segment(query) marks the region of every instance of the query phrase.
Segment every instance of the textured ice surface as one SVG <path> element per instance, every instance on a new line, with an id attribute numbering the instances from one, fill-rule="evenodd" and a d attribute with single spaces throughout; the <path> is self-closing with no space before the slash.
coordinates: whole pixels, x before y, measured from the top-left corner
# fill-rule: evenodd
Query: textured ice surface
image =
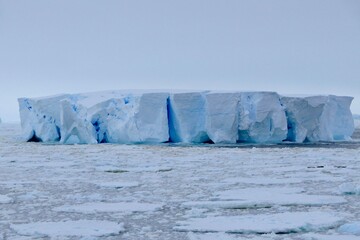
<path id="1" fill-rule="evenodd" d="M 63 206 L 55 208 L 54 207 L 54 211 L 65 212 L 77 212 L 86 213 L 107 212 L 131 212 L 140 212 L 155 211 L 161 209 L 162 205 L 160 204 L 150 204 L 146 203 L 128 202 L 109 203 L 99 202 L 95 202 L 93 203 L 86 203 L 77 205 L 67 206 Z"/>
<path id="2" fill-rule="evenodd" d="M 238 140 L 242 142 L 248 142 L 263 143 L 272 142 L 276 143 L 281 142 L 286 139 L 288 131 L 287 128 L 287 119 L 283 108 L 280 102 L 280 98 L 278 94 L 274 92 L 245 92 L 241 94 L 239 106 L 239 135 Z"/>
<path id="3" fill-rule="evenodd" d="M 340 204 L 348 202 L 344 198 L 339 196 L 319 195 L 315 195 L 303 194 L 303 189 L 299 188 L 273 187 L 269 187 L 265 188 L 245 188 L 221 192 L 217 193 L 215 197 L 216 201 L 197 201 L 184 203 L 184 207 L 211 208 L 225 208 L 223 209 L 252 208 L 270 207 L 278 205 L 287 206 L 305 205 L 308 206 L 320 206 L 332 204 Z"/>
<path id="4" fill-rule="evenodd" d="M 119 223 L 106 221 L 84 220 L 80 220 L 78 221 L 50 222 L 39 222 L 23 224 L 12 224 L 11 227 L 13 229 L 19 234 L 27 236 L 46 237 L 69 237 L 73 236 L 80 237 L 98 237 L 115 234 L 119 234 L 125 230 L 123 224 Z"/>
<path id="5" fill-rule="evenodd" d="M 195 143 L 211 142 L 224 144 L 240 142 L 263 143 L 280 143 L 286 139 L 291 141 L 300 142 L 308 141 L 312 142 L 321 141 L 349 140 L 354 128 L 353 118 L 350 111 L 351 97 L 325 96 L 301 97 L 282 97 L 280 102 L 280 96 L 274 92 L 186 92 L 142 91 L 117 91 L 77 94 L 66 94 L 41 98 L 19 98 L 20 115 L 23 129 L 23 136 L 25 140 L 48 142 L 58 142 L 67 144 L 88 143 L 159 143 L 170 141 L 174 142 Z"/>
<path id="6" fill-rule="evenodd" d="M 359 235 L 360 237 L 360 223 L 359 221 L 357 222 L 353 222 L 345 224 L 339 227 L 338 231 L 341 233 L 348 234 Z"/>
<path id="7" fill-rule="evenodd" d="M 350 109 L 350 105 L 353 99 L 352 97 L 345 97 L 330 95 L 328 96 L 291 97 L 282 97 L 281 100 L 286 109 L 289 130 L 288 135 L 288 140 L 298 142 L 302 142 L 306 141 L 313 142 L 322 141 L 349 140 L 354 130 L 354 121 Z"/>
<path id="8" fill-rule="evenodd" d="M 183 240 L 192 237 L 199 240 L 216 238 L 221 239 L 288 239 L 292 240 L 305 239 L 306 233 L 285 232 L 262 235 L 254 233 L 233 234 L 196 232 L 192 233 L 174 230 L 178 223 L 194 219 L 218 217 L 222 218 L 246 216 L 278 216 L 275 214 L 305 212 L 323 212 L 344 217 L 344 221 L 330 229 L 315 224 L 310 233 L 318 239 L 331 239 L 334 235 L 338 239 L 353 239 L 358 236 L 338 232 L 338 226 L 360 220 L 359 195 L 340 195 L 339 186 L 344 183 L 360 183 L 360 146 L 358 142 L 288 146 L 246 147 L 219 147 L 215 145 L 190 146 L 93 144 L 89 145 L 67 145 L 20 142 L 16 138 L 21 132 L 20 126 L 3 123 L 0 127 L 0 195 L 6 197 L 6 201 L 0 204 L 0 238 L 15 240 L 46 239 L 90 239 L 113 240 L 117 239 L 136 240 L 140 239 L 159 240 Z M 82 237 L 78 231 L 74 237 L 52 235 L 48 237 L 31 232 L 25 236 L 11 228 L 15 225 L 42 223 L 75 222 L 80 221 L 104 221 L 114 223 L 122 223 L 126 230 L 119 234 L 113 233 L 100 237 Z M 299 199 L 295 205 L 280 205 L 275 197 L 267 209 L 254 205 L 255 201 L 248 201 L 252 205 L 244 208 L 238 207 L 225 208 L 219 205 L 243 203 L 241 189 L 248 191 L 254 188 L 260 199 L 272 190 L 276 196 L 298 195 Z M 306 196 L 325 196 L 330 197 L 325 201 L 310 205 L 301 204 L 309 200 Z M 141 204 L 162 205 L 144 212 L 137 206 L 126 212 L 130 203 Z M 191 202 L 203 203 L 210 202 L 217 204 L 211 207 L 185 206 Z M 344 203 L 329 204 L 329 199 L 347 199 Z M 274 224 L 279 227 L 285 226 L 275 217 Z M 101 225 L 93 224 L 89 232 L 95 230 Z M 321 222 L 323 215 L 317 215 Z M 121 207 L 118 203 L 127 203 Z"/>
<path id="9" fill-rule="evenodd" d="M 206 109 L 205 92 L 190 92 L 188 93 L 174 93 L 170 95 L 169 102 L 169 119 L 170 137 L 171 141 L 175 142 L 196 143 L 202 143 L 208 141 L 209 139 L 206 129 Z"/>
<path id="10" fill-rule="evenodd" d="M 358 184 L 350 182 L 348 182 L 341 184 L 339 187 L 339 191 L 343 194 L 356 195 L 360 195 L 360 184 Z"/>
<path id="11" fill-rule="evenodd" d="M 358 240 L 359 238 L 358 236 L 350 235 L 342 235 L 338 234 L 330 235 L 321 234 L 313 233 L 307 233 L 309 234 L 304 234 L 302 237 L 302 239 L 307 240 Z"/>
<path id="12" fill-rule="evenodd" d="M 206 127 L 209 138 L 215 143 L 236 143 L 238 139 L 238 131 L 239 119 L 238 112 L 240 96 L 240 93 L 207 93 L 206 96 L 207 111 L 206 118 Z"/>
<path id="13" fill-rule="evenodd" d="M 10 203 L 12 200 L 11 198 L 5 195 L 0 195 L 0 204 Z"/>
<path id="14" fill-rule="evenodd" d="M 178 224 L 179 225 L 173 228 L 180 231 L 210 232 L 245 233 L 243 234 L 256 233 L 269 233 L 306 232 L 316 230 L 324 230 L 338 226 L 343 220 L 343 219 L 335 214 L 325 212 L 316 211 L 312 212 L 292 212 L 272 214 L 249 215 L 237 216 L 222 216 L 202 218 L 192 218 L 185 221 L 179 221 Z"/>

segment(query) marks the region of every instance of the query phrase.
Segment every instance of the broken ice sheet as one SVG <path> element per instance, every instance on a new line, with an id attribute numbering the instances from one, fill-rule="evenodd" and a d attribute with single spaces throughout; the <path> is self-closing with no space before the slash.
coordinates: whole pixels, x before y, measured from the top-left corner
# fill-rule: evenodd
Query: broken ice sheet
<path id="1" fill-rule="evenodd" d="M 178 222 L 174 229 L 178 231 L 207 232 L 243 233 L 244 234 L 256 234 L 275 233 L 282 234 L 299 232 L 322 231 L 339 226 L 343 222 L 343 218 L 333 213 L 317 211 L 311 212 L 290 212 L 271 214 L 248 215 L 238 216 L 221 216 L 201 218 L 191 218 L 187 220 Z"/>
<path id="2" fill-rule="evenodd" d="M 139 203 L 137 202 L 124 202 L 112 203 L 96 202 L 93 203 L 87 203 L 75 205 L 66 205 L 59 207 L 54 208 L 53 211 L 64 212 L 71 212 L 88 213 L 88 214 L 100 212 L 122 212 L 126 213 L 139 212 L 150 212 L 158 210 L 164 206 L 161 204 Z"/>
<path id="3" fill-rule="evenodd" d="M 13 230 L 22 235 L 29 236 L 42 237 L 47 236 L 52 238 L 55 237 L 63 237 L 78 236 L 83 237 L 106 236 L 111 235 L 118 234 L 125 231 L 124 224 L 120 223 L 113 222 L 107 221 L 85 220 L 80 220 L 78 221 L 50 222 L 38 222 L 23 224 L 12 224 L 11 227 Z"/>
<path id="4" fill-rule="evenodd" d="M 192 201 L 183 203 L 183 206 L 187 208 L 191 207 L 202 208 L 223 208 L 232 209 L 255 208 L 278 206 L 293 206 L 297 205 L 314 206 L 319 206 L 333 204 L 338 204 L 347 203 L 346 199 L 340 196 L 320 195 L 311 195 L 304 193 L 302 188 L 280 187 L 262 187 L 258 188 L 249 188 L 230 190 L 216 193 L 216 198 L 212 201 Z"/>

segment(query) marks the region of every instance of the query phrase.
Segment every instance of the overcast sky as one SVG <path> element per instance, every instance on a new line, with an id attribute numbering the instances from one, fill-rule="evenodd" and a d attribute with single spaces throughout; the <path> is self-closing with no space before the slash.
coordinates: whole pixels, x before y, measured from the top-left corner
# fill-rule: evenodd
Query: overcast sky
<path id="1" fill-rule="evenodd" d="M 5 121 L 18 121 L 17 97 L 43 96 L 61 93 L 70 93 L 117 89 L 208 89 L 231 90 L 267 90 L 294 94 L 299 93 L 349 95 L 355 97 L 352 108 L 353 112 L 360 113 L 360 0 L 206 0 L 77 0 L 0 0 L 0 117 Z"/>

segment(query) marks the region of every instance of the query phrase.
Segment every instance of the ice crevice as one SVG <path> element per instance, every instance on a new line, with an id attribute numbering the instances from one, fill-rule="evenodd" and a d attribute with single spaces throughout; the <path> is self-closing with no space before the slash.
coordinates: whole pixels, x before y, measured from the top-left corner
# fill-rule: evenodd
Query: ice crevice
<path id="1" fill-rule="evenodd" d="M 172 142 L 196 144 L 201 143 L 215 143 L 227 144 L 244 143 L 275 144 L 287 141 L 299 143 L 306 142 L 333 141 L 348 141 L 354 130 L 354 122 L 350 109 L 353 97 L 328 95 L 308 96 L 282 96 L 275 92 L 239 92 L 195 91 L 158 91 L 125 90 L 76 94 L 67 94 L 38 98 L 18 98 L 24 141 L 57 142 L 65 144 L 123 143 L 127 144 Z"/>

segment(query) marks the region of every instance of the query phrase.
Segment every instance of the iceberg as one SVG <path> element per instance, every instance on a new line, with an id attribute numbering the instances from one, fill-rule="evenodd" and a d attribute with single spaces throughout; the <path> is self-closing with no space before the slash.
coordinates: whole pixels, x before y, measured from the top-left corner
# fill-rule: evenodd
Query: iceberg
<path id="1" fill-rule="evenodd" d="M 173 142 L 196 143 L 201 143 L 206 142 L 210 140 L 206 129 L 206 101 L 204 92 L 191 92 L 187 93 L 176 93 L 170 94 L 168 104 L 169 126 L 170 140 Z"/>
<path id="2" fill-rule="evenodd" d="M 50 97 L 38 98 L 22 98 L 18 99 L 20 111 L 20 116 L 24 139 L 29 140 L 47 142 L 54 142 L 60 140 L 60 112 L 61 106 L 60 101 L 66 98 L 71 98 L 71 95 L 64 94 Z"/>
<path id="3" fill-rule="evenodd" d="M 207 94 L 206 95 L 206 127 L 209 138 L 215 143 L 236 143 L 238 139 L 238 131 L 239 119 L 238 108 L 240 97 L 240 93 L 237 92 L 233 93 L 217 93 L 212 92 Z"/>
<path id="4" fill-rule="evenodd" d="M 282 96 L 281 101 L 285 108 L 288 124 L 288 135 L 287 140 L 300 143 L 305 142 L 334 141 L 343 140 L 350 140 L 351 136 L 354 131 L 354 122 L 350 108 L 351 103 L 353 99 L 352 97 L 328 95 L 330 96 L 314 96 L 300 97 Z"/>
<path id="5" fill-rule="evenodd" d="M 54 96 L 38 98 L 18 98 L 24 141 L 58 142 L 64 144 L 120 143 L 127 144 L 176 142 L 183 143 L 219 143 L 223 144 L 246 143 L 280 143 L 285 140 L 296 142 L 306 142 L 349 140 L 354 130 L 354 121 L 351 114 L 350 107 L 353 98 L 330 95 L 326 96 L 296 97 L 280 96 L 275 92 L 226 92 L 204 91 L 113 91 L 77 94 L 63 94 Z"/>
<path id="6" fill-rule="evenodd" d="M 287 136 L 287 131 L 288 133 L 286 115 L 283 107 L 280 102 L 280 96 L 274 92 L 245 92 L 240 95 L 239 114 L 239 137 L 238 141 L 242 142 L 265 143 L 275 143 L 282 142 Z"/>

